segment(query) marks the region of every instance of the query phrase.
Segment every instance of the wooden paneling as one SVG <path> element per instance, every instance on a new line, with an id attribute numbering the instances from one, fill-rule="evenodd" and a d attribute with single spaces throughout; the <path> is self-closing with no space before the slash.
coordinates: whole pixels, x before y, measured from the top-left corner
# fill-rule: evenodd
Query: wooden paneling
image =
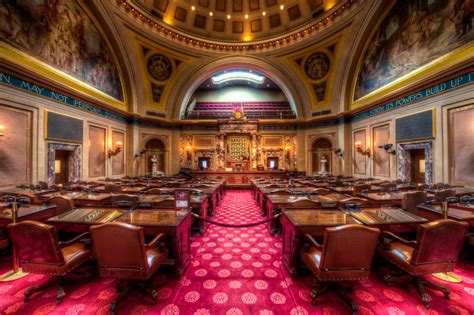
<path id="1" fill-rule="evenodd" d="M 214 21 L 213 30 L 216 32 L 225 32 L 225 25 L 226 25 L 224 20 L 216 19 Z"/>
<path id="2" fill-rule="evenodd" d="M 354 162 L 353 166 L 354 174 L 362 175 L 366 175 L 367 172 L 366 167 L 366 156 L 363 155 L 357 152 L 355 148 L 355 143 L 359 141 L 362 145 L 362 150 L 366 150 L 366 130 L 360 130 L 353 133 L 353 162 Z"/>
<path id="3" fill-rule="evenodd" d="M 105 176 L 105 150 L 106 130 L 103 128 L 93 126 L 89 126 L 89 177 L 100 177 Z"/>
<path id="4" fill-rule="evenodd" d="M 199 28 L 204 29 L 206 27 L 207 17 L 202 15 L 196 14 L 194 24 L 194 26 Z"/>
<path id="5" fill-rule="evenodd" d="M 179 21 L 184 22 L 186 21 L 188 11 L 185 9 L 180 7 L 176 7 L 175 11 L 174 18 Z"/>
<path id="6" fill-rule="evenodd" d="M 278 13 L 270 16 L 269 17 L 269 23 L 271 28 L 273 28 L 277 27 L 281 25 L 281 21 L 280 14 Z"/>
<path id="7" fill-rule="evenodd" d="M 378 147 L 390 143 L 390 130 L 389 125 L 384 125 L 382 126 L 374 127 L 372 132 L 373 140 L 372 139 L 373 147 L 373 168 L 374 176 L 389 177 L 390 175 L 390 155 L 384 149 Z"/>
<path id="8" fill-rule="evenodd" d="M 288 9 L 288 14 L 290 21 L 296 20 L 297 19 L 301 17 L 301 12 L 299 6 L 300 5 L 296 5 L 291 7 Z"/>
<path id="9" fill-rule="evenodd" d="M 215 138 L 213 137 L 195 137 L 194 140 L 194 146 L 197 148 L 214 148 L 215 144 Z"/>
<path id="10" fill-rule="evenodd" d="M 115 146 L 115 143 L 120 142 L 124 145 L 121 152 L 116 155 L 112 157 L 112 175 L 123 175 L 125 172 L 125 134 L 122 132 L 117 131 L 113 131 L 112 134 L 112 146 Z"/>
<path id="11" fill-rule="evenodd" d="M 474 185 L 474 105 L 470 105 L 459 108 L 453 109 L 449 111 L 449 154 L 450 176 L 450 180 L 452 184 L 472 186 Z"/>
<path id="12" fill-rule="evenodd" d="M 243 33 L 243 22 L 241 21 L 233 21 L 232 26 L 232 32 L 235 33 Z"/>
<path id="13" fill-rule="evenodd" d="M 3 136 L 0 136 L 0 186 L 25 184 L 30 182 L 30 172 L 32 156 L 31 146 L 32 132 L 31 128 L 32 120 L 32 113 L 28 111 L 20 110 L 0 105 L 0 124 L 4 127 Z"/>
<path id="14" fill-rule="evenodd" d="M 262 23 L 261 19 L 251 20 L 251 32 L 258 32 L 262 31 Z"/>

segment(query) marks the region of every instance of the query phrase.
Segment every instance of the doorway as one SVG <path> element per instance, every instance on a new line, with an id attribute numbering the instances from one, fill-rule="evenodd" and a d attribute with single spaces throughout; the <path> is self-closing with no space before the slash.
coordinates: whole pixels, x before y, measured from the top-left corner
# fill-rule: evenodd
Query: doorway
<path id="1" fill-rule="evenodd" d="M 414 149 L 409 151 L 411 162 L 411 176 L 412 182 L 417 183 L 425 183 L 425 175 L 426 169 L 425 154 L 424 149 Z"/>
<path id="2" fill-rule="evenodd" d="M 71 157 L 73 153 L 72 151 L 60 150 L 56 150 L 55 159 L 55 184 L 64 184 L 68 183 L 69 173 L 69 162 L 68 162 Z"/>

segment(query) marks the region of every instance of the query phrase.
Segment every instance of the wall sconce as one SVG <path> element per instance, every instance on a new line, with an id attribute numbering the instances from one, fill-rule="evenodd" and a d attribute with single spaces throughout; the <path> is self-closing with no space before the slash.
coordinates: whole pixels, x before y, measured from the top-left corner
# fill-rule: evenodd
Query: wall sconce
<path id="1" fill-rule="evenodd" d="M 393 144 L 384 144 L 386 145 L 379 146 L 379 148 L 383 148 L 387 153 L 392 154 L 396 154 L 396 151 L 397 150 L 393 149 Z"/>
<path id="2" fill-rule="evenodd" d="M 361 155 L 370 157 L 370 149 L 368 148 L 367 147 L 364 151 L 362 148 L 362 143 L 360 141 L 356 141 L 355 144 L 356 152 L 360 153 Z"/>
<path id="3" fill-rule="evenodd" d="M 291 147 L 290 145 L 286 145 L 285 148 L 286 151 L 288 151 L 292 148 Z"/>
<path id="4" fill-rule="evenodd" d="M 0 125 L 0 136 L 4 136 L 5 126 L 1 124 Z"/>
<path id="5" fill-rule="evenodd" d="M 116 155 L 121 152 L 123 147 L 123 143 L 121 141 L 117 141 L 115 144 L 115 148 L 113 150 L 111 149 L 108 150 L 108 158 L 112 158 L 111 157 Z"/>
<path id="6" fill-rule="evenodd" d="M 185 146 L 185 150 L 190 151 L 192 150 L 192 146 L 188 144 L 188 145 Z"/>
<path id="7" fill-rule="evenodd" d="M 334 151 L 334 152 L 336 156 L 342 157 L 343 155 L 343 150 L 340 148 L 339 148 Z"/>

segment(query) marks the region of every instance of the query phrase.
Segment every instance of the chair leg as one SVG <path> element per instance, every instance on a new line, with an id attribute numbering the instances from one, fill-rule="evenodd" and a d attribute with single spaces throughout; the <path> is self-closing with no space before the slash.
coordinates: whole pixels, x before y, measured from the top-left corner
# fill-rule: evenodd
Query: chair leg
<path id="1" fill-rule="evenodd" d="M 426 278 L 422 278 L 423 284 L 425 286 L 433 290 L 444 292 L 443 293 L 446 299 L 449 299 L 450 297 L 450 290 L 443 286 L 427 280 Z"/>
<path id="2" fill-rule="evenodd" d="M 317 297 L 321 296 L 322 295 L 327 291 L 330 286 L 330 284 L 328 283 L 324 283 L 319 287 L 315 289 L 311 292 L 312 304 L 315 305 L 317 301 L 316 302 Z"/>
<path id="3" fill-rule="evenodd" d="M 48 288 L 54 284 L 57 280 L 56 278 L 52 277 L 49 280 L 37 286 L 29 288 L 25 293 L 25 295 L 24 302 L 28 302 L 30 299 L 31 295 L 37 292 L 42 291 Z"/>
<path id="4" fill-rule="evenodd" d="M 151 297 L 152 301 L 152 305 L 155 305 L 156 303 L 157 296 L 157 292 L 149 286 L 147 285 L 139 284 L 137 287 L 144 295 L 149 296 Z"/>
<path id="5" fill-rule="evenodd" d="M 388 274 L 387 273 L 384 277 L 384 281 L 386 285 L 391 286 L 398 284 L 404 283 L 410 281 L 412 278 L 413 277 L 407 274 L 404 274 L 400 276 L 396 276 Z"/>
<path id="6" fill-rule="evenodd" d="M 352 313 L 355 315 L 357 312 L 357 308 L 358 310 L 357 304 L 348 296 L 346 291 L 341 284 L 337 284 L 337 288 L 336 291 L 341 299 L 352 309 Z"/>
<path id="7" fill-rule="evenodd" d="M 119 303 L 123 301 L 129 292 L 131 287 L 131 285 L 129 282 L 124 288 L 119 290 L 119 294 L 117 298 L 112 301 L 114 302 L 111 303 L 109 308 L 111 313 L 115 315 L 115 311 Z M 117 286 L 116 289 L 118 288 Z"/>
<path id="8" fill-rule="evenodd" d="M 58 290 L 56 304 L 58 305 L 62 303 L 62 299 L 63 299 L 65 295 L 64 286 L 64 278 L 62 277 L 58 277 L 57 286 L 58 286 Z"/>
<path id="9" fill-rule="evenodd" d="M 417 290 L 421 297 L 424 304 L 425 308 L 429 309 L 430 299 L 429 295 L 427 294 L 425 289 L 424 286 L 424 279 L 419 277 L 415 277 L 414 280 L 415 285 Z"/>

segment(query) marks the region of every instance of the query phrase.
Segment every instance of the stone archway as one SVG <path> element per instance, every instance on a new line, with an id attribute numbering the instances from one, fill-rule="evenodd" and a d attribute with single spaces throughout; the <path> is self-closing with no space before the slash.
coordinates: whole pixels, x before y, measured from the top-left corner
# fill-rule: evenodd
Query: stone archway
<path id="1" fill-rule="evenodd" d="M 314 139 L 311 145 L 310 151 L 311 163 L 311 169 L 313 173 L 321 171 L 321 166 L 320 162 L 323 157 L 326 159 L 326 172 L 333 173 L 335 168 L 334 163 L 334 145 L 332 141 L 326 136 L 319 136 Z"/>

